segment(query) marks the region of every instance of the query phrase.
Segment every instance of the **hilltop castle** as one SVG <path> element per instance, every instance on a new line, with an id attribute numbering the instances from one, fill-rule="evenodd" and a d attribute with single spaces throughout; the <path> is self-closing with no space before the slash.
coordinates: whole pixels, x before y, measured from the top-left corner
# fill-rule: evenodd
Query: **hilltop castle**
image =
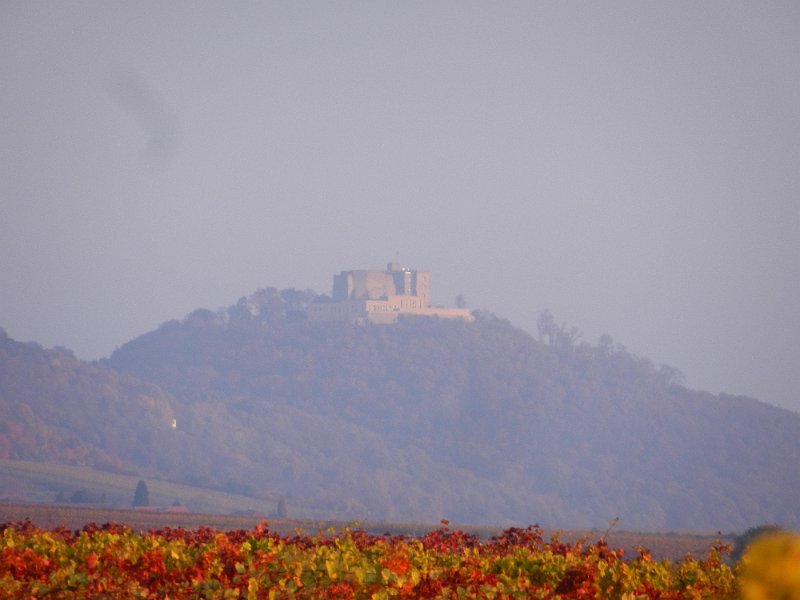
<path id="1" fill-rule="evenodd" d="M 333 277 L 333 290 L 332 299 L 327 302 L 316 302 L 309 306 L 309 317 L 314 320 L 342 320 L 365 321 L 384 324 L 393 323 L 401 315 L 433 316 L 443 318 L 456 318 L 471 321 L 475 319 L 466 308 L 432 307 L 430 299 L 430 271 L 415 271 L 401 267 L 400 263 L 392 262 L 387 265 L 386 271 L 368 270 L 343 271 Z"/>

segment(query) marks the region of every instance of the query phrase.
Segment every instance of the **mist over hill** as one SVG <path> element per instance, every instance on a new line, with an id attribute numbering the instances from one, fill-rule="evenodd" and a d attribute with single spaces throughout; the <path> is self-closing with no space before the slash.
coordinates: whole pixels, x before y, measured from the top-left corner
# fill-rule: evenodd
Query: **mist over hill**
<path id="1" fill-rule="evenodd" d="M 203 442 L 203 460 L 186 460 L 183 479 L 253 493 L 277 493 L 346 518 L 417 520 L 450 519 L 498 524 L 535 522 L 558 527 L 602 526 L 617 515 L 628 528 L 740 529 L 764 521 L 799 526 L 800 452 L 800 415 L 747 398 L 710 394 L 683 388 L 678 372 L 633 355 L 605 336 L 598 345 L 577 342 L 577 336 L 546 313 L 541 317 L 539 340 L 494 315 L 478 313 L 475 323 L 410 317 L 390 326 L 308 322 L 303 309 L 316 298 L 312 292 L 266 289 L 218 313 L 200 309 L 181 321 L 172 321 L 120 347 L 105 364 L 156 384 L 172 395 L 180 435 Z"/>
<path id="2" fill-rule="evenodd" d="M 537 522 L 548 527 L 602 527 L 617 516 L 625 528 L 678 528 L 739 530 L 765 522 L 800 527 L 800 415 L 744 397 L 716 395 L 684 388 L 676 371 L 632 355 L 605 335 L 596 346 L 578 341 L 579 336 L 546 313 L 541 316 L 537 338 L 488 313 L 477 313 L 475 322 L 419 317 L 384 325 L 308 321 L 305 308 L 318 297 L 312 292 L 269 288 L 216 312 L 201 309 L 130 341 L 100 363 L 82 363 L 66 349 L 45 349 L 0 335 L 0 457 L 66 462 L 154 476 L 264 498 L 286 497 L 291 505 L 342 519 L 439 520 L 505 525 Z"/>
<path id="3" fill-rule="evenodd" d="M 16 342 L 0 328 L 0 458 L 24 460 L 55 461 L 76 464 L 86 464 L 102 469 L 124 472 L 142 471 L 160 472 L 165 465 L 157 450 L 168 436 L 175 400 L 156 385 L 106 367 L 81 361 L 65 348 L 44 349 L 37 344 Z"/>

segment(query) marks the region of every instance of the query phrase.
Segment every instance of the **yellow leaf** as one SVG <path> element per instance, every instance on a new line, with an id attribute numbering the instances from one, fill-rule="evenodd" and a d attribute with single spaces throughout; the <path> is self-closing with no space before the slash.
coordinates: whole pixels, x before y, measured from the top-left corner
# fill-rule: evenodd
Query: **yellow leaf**
<path id="1" fill-rule="evenodd" d="M 328 575 L 331 580 L 336 580 L 338 574 L 336 568 L 336 562 L 332 559 L 325 559 L 325 565 Z"/>

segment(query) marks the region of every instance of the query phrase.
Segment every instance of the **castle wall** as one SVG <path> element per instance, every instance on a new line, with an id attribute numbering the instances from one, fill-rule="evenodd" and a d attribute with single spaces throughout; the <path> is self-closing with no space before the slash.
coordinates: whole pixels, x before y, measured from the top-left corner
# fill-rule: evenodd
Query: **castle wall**
<path id="1" fill-rule="evenodd" d="M 357 270 L 355 271 L 343 271 L 334 277 L 333 301 L 378 299 L 398 293 L 394 273 L 377 271 Z"/>
<path id="2" fill-rule="evenodd" d="M 387 300 L 365 301 L 365 317 L 368 321 L 376 323 L 394 323 L 401 315 L 413 315 L 443 318 L 455 318 L 473 322 L 474 318 L 468 309 L 421 306 L 418 300 L 400 296 L 395 296 Z"/>
<path id="3" fill-rule="evenodd" d="M 407 314 L 445 318 L 457 318 L 470 321 L 475 320 L 467 309 L 431 307 L 430 272 L 405 270 L 397 263 L 389 263 L 386 271 L 368 270 L 343 271 L 333 278 L 333 302 L 312 304 L 309 308 L 309 318 L 314 319 L 340 319 L 359 320 L 364 319 L 376 323 L 393 323 L 400 314 Z"/>
<path id="4" fill-rule="evenodd" d="M 430 285 L 431 273 L 426 271 L 414 271 L 414 292 L 420 299 L 424 307 L 425 306 L 430 306 L 431 302 Z"/>

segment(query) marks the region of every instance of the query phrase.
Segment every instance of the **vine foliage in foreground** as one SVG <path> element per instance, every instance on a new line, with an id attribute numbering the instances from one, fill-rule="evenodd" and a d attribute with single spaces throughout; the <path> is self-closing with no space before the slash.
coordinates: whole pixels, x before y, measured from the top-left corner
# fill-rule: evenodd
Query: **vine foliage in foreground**
<path id="1" fill-rule="evenodd" d="M 521 598 L 732 598 L 739 593 L 734 571 L 722 560 L 726 549 L 716 545 L 700 560 L 688 556 L 680 561 L 654 561 L 645 549 L 629 560 L 604 542 L 566 544 L 556 539 L 545 541 L 538 526 L 509 529 L 497 537 L 482 541 L 477 536 L 449 528 L 448 523 L 420 537 L 373 535 L 358 529 L 306 535 L 279 536 L 263 522 L 252 530 L 219 531 L 203 527 L 197 529 L 167 528 L 140 533 L 119 524 L 89 525 L 78 531 L 38 529 L 28 521 L 0 525 L 0 595 L 17 597 L 66 596 L 92 596 L 196 598 Z"/>

